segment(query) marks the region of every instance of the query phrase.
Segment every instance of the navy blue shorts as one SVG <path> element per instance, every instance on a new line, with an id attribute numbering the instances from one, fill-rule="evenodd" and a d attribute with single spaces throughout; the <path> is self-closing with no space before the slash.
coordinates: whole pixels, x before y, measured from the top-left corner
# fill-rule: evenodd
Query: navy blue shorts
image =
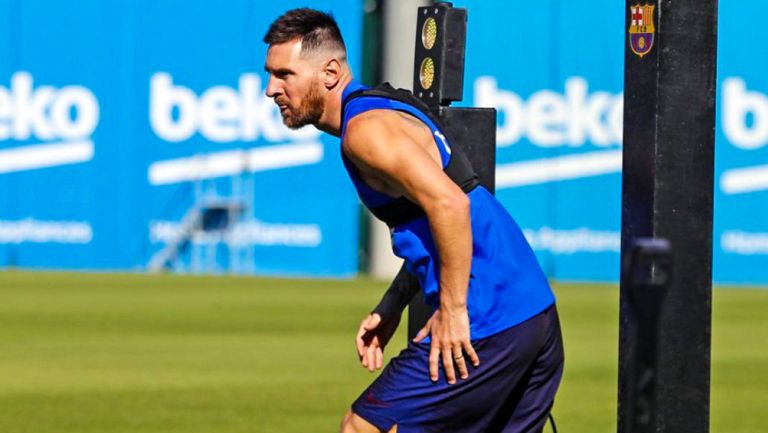
<path id="1" fill-rule="evenodd" d="M 516 433 L 541 431 L 546 421 L 562 376 L 564 357 L 561 333 L 556 307 L 553 305 L 543 312 L 520 324 L 487 338 L 473 341 L 473 346 L 480 358 L 480 366 L 475 368 L 468 361 L 469 377 L 466 381 L 458 378 L 456 384 L 448 385 L 441 366 L 439 380 L 435 383 L 430 380 L 428 370 L 429 344 L 411 344 L 388 364 L 381 374 L 352 405 L 353 412 L 385 432 L 397 423 L 399 433 L 422 433 L 433 432 L 470 433 L 493 432 Z"/>

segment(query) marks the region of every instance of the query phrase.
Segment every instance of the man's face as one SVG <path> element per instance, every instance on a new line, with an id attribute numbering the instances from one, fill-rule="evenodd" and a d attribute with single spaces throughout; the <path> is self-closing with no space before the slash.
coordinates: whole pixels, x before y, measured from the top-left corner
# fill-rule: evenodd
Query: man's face
<path id="1" fill-rule="evenodd" d="M 309 124 L 316 124 L 322 115 L 324 108 L 324 102 L 321 92 L 319 76 L 319 66 L 313 56 L 301 56 L 301 41 L 297 40 L 281 44 L 272 45 L 268 48 L 265 69 L 270 75 L 266 90 L 266 95 L 274 99 L 280 110 L 284 124 L 292 129 L 296 129 Z"/>

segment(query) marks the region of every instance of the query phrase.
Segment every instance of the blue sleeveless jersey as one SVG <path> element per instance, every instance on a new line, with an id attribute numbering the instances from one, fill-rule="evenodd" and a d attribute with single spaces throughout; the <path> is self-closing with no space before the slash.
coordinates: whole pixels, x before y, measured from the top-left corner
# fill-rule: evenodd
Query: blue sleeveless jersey
<path id="1" fill-rule="evenodd" d="M 467 299 L 471 336 L 473 340 L 487 337 L 521 323 L 543 311 L 555 302 L 547 280 L 521 230 L 511 216 L 485 187 L 479 186 L 467 194 L 470 200 L 473 253 Z M 391 229 L 393 252 L 404 260 L 407 270 L 416 275 L 422 287 L 426 302 L 434 309 L 439 308 L 439 258 L 426 216 L 422 216 Z M 369 110 L 382 109 L 398 110 L 413 115 L 431 129 L 445 169 L 450 159 L 450 144 L 432 121 L 417 109 L 401 102 L 374 96 L 356 97 L 345 106 L 341 129 L 342 141 L 347 122 L 355 116 Z M 396 199 L 373 189 L 363 182 L 354 166 L 342 152 L 343 162 L 363 204 L 370 208 L 385 204 Z M 343 101 L 350 93 L 367 87 L 353 80 L 343 92 Z"/>

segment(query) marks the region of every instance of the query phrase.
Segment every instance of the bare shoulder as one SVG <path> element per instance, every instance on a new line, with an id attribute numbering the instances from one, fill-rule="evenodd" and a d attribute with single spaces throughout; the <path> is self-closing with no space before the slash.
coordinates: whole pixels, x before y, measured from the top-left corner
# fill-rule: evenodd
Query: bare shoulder
<path id="1" fill-rule="evenodd" d="M 390 109 L 376 109 L 359 114 L 349 121 L 347 125 L 343 145 L 348 146 L 363 142 L 363 145 L 376 145 L 376 143 L 394 142 L 419 142 L 426 138 L 428 144 L 431 134 L 427 126 L 411 115 Z"/>
<path id="2" fill-rule="evenodd" d="M 397 114 L 390 110 L 370 110 L 356 116 L 347 123 L 342 145 L 344 152 L 353 157 L 384 151 L 384 148 L 390 147 L 387 143 L 400 142 L 399 138 L 403 131 L 398 126 Z"/>
<path id="3" fill-rule="evenodd" d="M 346 125 L 345 137 L 345 141 L 349 140 L 356 141 L 359 139 L 376 140 L 383 133 L 394 133 L 398 128 L 397 124 L 399 116 L 393 110 L 379 109 L 364 112 L 352 118 Z"/>
<path id="4" fill-rule="evenodd" d="M 429 128 L 413 117 L 397 111 L 384 109 L 367 111 L 356 116 L 347 123 L 342 144 L 343 152 L 359 170 L 364 180 L 378 190 L 395 197 L 405 195 L 417 203 L 424 204 L 440 191 L 446 191 L 458 188 L 443 171 L 440 156 Z"/>
<path id="5" fill-rule="evenodd" d="M 396 158 L 399 163 L 420 161 L 425 164 L 430 163 L 442 168 L 442 160 L 429 127 L 425 124 L 410 114 L 388 109 L 366 111 L 350 120 L 347 125 L 344 140 L 342 144 L 345 154 L 353 158 L 360 158 L 364 160 L 370 158 Z M 427 156 L 422 158 L 415 156 Z"/>

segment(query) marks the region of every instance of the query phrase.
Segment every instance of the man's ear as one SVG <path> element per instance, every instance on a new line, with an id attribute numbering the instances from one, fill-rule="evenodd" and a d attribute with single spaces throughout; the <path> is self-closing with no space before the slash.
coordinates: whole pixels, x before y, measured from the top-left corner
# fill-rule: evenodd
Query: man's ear
<path id="1" fill-rule="evenodd" d="M 336 86 L 340 78 L 342 70 L 341 64 L 338 59 L 332 58 L 327 61 L 323 67 L 321 74 L 323 83 L 326 89 L 331 89 Z"/>

